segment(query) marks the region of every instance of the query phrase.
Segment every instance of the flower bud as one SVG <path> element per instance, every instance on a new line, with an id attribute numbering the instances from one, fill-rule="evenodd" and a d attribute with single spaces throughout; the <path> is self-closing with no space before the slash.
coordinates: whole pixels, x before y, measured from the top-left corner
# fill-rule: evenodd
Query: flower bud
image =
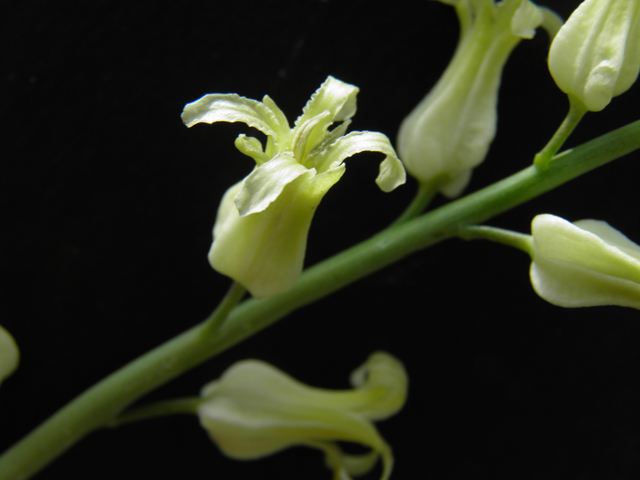
<path id="1" fill-rule="evenodd" d="M 0 325 L 0 383 L 15 371 L 19 362 L 19 351 L 16 343 L 12 336 Z"/>
<path id="2" fill-rule="evenodd" d="M 532 255 L 533 260 L 530 271 L 531 282 L 537 294 L 552 304 L 564 307 L 576 307 L 606 305 L 617 305 L 640 309 L 640 247 L 605 222 L 593 220 L 583 220 L 572 223 L 555 216 L 546 214 L 536 216 L 532 223 L 532 234 L 533 238 Z"/>
<path id="3" fill-rule="evenodd" d="M 584 0 L 572 14 L 553 40 L 548 59 L 550 72 L 559 88 L 568 95 L 576 97 L 591 111 L 599 111 L 608 105 L 612 98 L 625 92 L 636 81 L 640 68 L 640 0 Z"/>
<path id="4" fill-rule="evenodd" d="M 428 94 L 401 124 L 397 141 L 398 150 L 407 170 L 423 184 L 435 183 L 441 193 L 448 197 L 456 197 L 464 190 L 470 179 L 472 169 L 483 161 L 495 136 L 497 119 L 496 106 L 502 70 L 511 52 L 523 38 L 532 38 L 535 29 L 543 22 L 543 11 L 528 0 L 505 0 L 497 4 L 492 0 L 440 0 L 455 6 L 461 27 L 459 43 L 452 59 L 441 78 Z"/>
<path id="5" fill-rule="evenodd" d="M 389 477 L 393 460 L 390 447 L 383 440 L 373 424 L 373 420 L 382 420 L 397 413 L 403 406 L 406 398 L 408 383 L 407 375 L 401 362 L 385 352 L 376 352 L 370 356 L 366 363 L 353 372 L 351 379 L 354 390 L 334 391 L 307 386 L 268 364 L 257 360 L 245 360 L 232 365 L 220 379 L 205 386 L 201 393 L 203 401 L 197 410 L 201 423 L 224 454 L 235 459 L 258 459 L 296 445 L 315 447 L 324 451 L 328 465 L 335 470 L 335 478 L 349 479 L 351 475 L 362 475 L 372 469 L 380 455 L 383 462 L 383 480 Z M 355 442 L 370 448 L 371 452 L 360 455 L 344 454 L 337 441 Z"/>

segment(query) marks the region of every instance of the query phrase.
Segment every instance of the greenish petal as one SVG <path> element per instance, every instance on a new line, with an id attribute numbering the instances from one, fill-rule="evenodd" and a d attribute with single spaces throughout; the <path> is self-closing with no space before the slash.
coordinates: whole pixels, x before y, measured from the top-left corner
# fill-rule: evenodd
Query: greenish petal
<path id="1" fill-rule="evenodd" d="M 294 155 L 297 160 L 303 163 L 306 155 L 313 146 L 312 143 L 310 146 L 309 138 L 316 126 L 330 115 L 329 111 L 326 110 L 321 113 L 308 119 L 300 124 L 295 130 L 294 137 L 292 142 Z"/>
<path id="2" fill-rule="evenodd" d="M 331 145 L 313 157 L 314 164 L 320 173 L 332 166 L 339 165 L 347 158 L 365 151 L 379 152 L 387 155 L 380 165 L 379 174 L 375 181 L 382 190 L 388 192 L 405 183 L 406 179 L 406 173 L 403 164 L 398 158 L 388 138 L 380 132 L 354 132 L 339 138 Z"/>
<path id="3" fill-rule="evenodd" d="M 0 383 L 12 374 L 17 368 L 19 361 L 19 350 L 15 341 L 8 331 L 1 326 L 0 327 Z"/>
<path id="4" fill-rule="evenodd" d="M 309 149 L 323 140 L 328 129 L 331 124 L 344 121 L 349 119 L 356 113 L 356 97 L 359 89 L 352 85 L 348 84 L 329 76 L 316 92 L 312 96 L 303 109 L 303 114 L 295 121 L 294 132 L 294 136 L 299 128 L 310 119 L 327 111 L 328 115 L 320 122 L 316 126 L 313 130 L 312 134 L 308 135 L 307 142 Z"/>
<path id="5" fill-rule="evenodd" d="M 277 138 L 285 132 L 273 111 L 263 103 L 234 94 L 208 94 L 197 100 L 186 105 L 181 116 L 188 128 L 198 123 L 206 123 L 211 124 L 217 122 L 240 122 L 257 129 L 267 135 Z"/>
<path id="6" fill-rule="evenodd" d="M 248 136 L 241 134 L 236 138 L 235 143 L 236 148 L 242 153 L 250 157 L 259 165 L 268 161 L 270 157 L 264 152 L 261 142 L 257 138 Z"/>
<path id="7" fill-rule="evenodd" d="M 536 292 L 543 298 L 553 304 L 565 307 L 576 307 L 602 305 L 618 305 L 640 309 L 640 248 L 619 232 L 604 222 L 589 220 L 583 220 L 574 224 L 553 215 L 537 215 L 532 224 L 533 248 L 530 274 L 532 284 Z"/>
<path id="8" fill-rule="evenodd" d="M 511 20 L 511 27 L 513 34 L 523 38 L 530 39 L 534 37 L 535 33 L 535 29 L 541 25 L 543 21 L 543 13 L 541 9 L 528 0 L 522 0 L 521 4 L 515 12 Z"/>
<path id="9" fill-rule="evenodd" d="M 242 188 L 234 199 L 241 217 L 263 211 L 280 195 L 285 186 L 289 184 L 309 170 L 299 163 L 291 154 L 285 153 L 276 156 L 255 168 L 251 174 L 245 178 Z"/>
<path id="10" fill-rule="evenodd" d="M 572 14 L 556 36 L 552 44 L 549 56 L 549 68 L 555 81 L 561 90 L 580 99 L 590 111 L 600 111 L 616 96 L 627 90 L 636 80 L 640 66 L 640 2 L 624 0 L 585 0 Z"/>

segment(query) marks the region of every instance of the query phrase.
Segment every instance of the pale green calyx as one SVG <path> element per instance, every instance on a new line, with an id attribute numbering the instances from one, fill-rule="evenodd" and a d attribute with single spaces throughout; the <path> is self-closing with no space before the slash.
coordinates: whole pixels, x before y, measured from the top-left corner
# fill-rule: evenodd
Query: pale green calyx
<path id="1" fill-rule="evenodd" d="M 552 24 L 544 21 L 545 16 L 554 16 L 527 0 L 505 0 L 496 4 L 491 0 L 440 0 L 455 7 L 460 23 L 460 38 L 453 58 L 442 76 L 429 93 L 404 120 L 399 130 L 397 142 L 398 151 L 409 173 L 425 184 L 436 184 L 441 192 L 448 197 L 456 197 L 463 191 L 470 179 L 472 169 L 483 161 L 495 136 L 497 117 L 496 109 L 498 89 L 503 68 L 511 52 L 523 38 L 533 38 L 535 28 Z"/>
<path id="2" fill-rule="evenodd" d="M 19 351 L 16 343 L 12 336 L 0 325 L 0 383 L 15 371 L 19 362 Z"/>
<path id="3" fill-rule="evenodd" d="M 562 307 L 576 307 L 606 305 L 625 306 L 640 309 L 640 247 L 605 222 L 593 220 L 583 220 L 572 223 L 555 216 L 546 214 L 536 216 L 532 223 L 533 249 L 530 273 L 531 281 L 536 293 L 549 302 Z"/>
<path id="4" fill-rule="evenodd" d="M 258 459 L 298 444 L 321 449 L 325 453 L 328 466 L 334 469 L 334 480 L 346 480 L 366 473 L 373 468 L 379 456 L 383 462 L 383 480 L 390 476 L 393 460 L 391 450 L 376 430 L 373 421 L 387 418 L 397 413 L 404 405 L 408 387 L 407 374 L 401 362 L 386 352 L 376 352 L 350 376 L 354 390 L 335 391 L 311 387 L 301 383 L 267 363 L 256 360 L 245 360 L 232 365 L 219 379 L 205 386 L 201 393 L 203 400 L 198 409 L 200 422 L 223 453 L 235 459 Z M 371 452 L 360 455 L 345 454 L 338 445 L 339 441 L 359 443 L 370 448 Z"/>
<path id="5" fill-rule="evenodd" d="M 599 111 L 608 105 L 612 98 L 625 92 L 636 81 L 640 68 L 640 0 L 585 0 L 580 4 L 557 34 L 551 46 L 548 62 L 550 71 L 558 87 L 564 92 L 579 99 L 589 111 Z"/>
<path id="6" fill-rule="evenodd" d="M 338 181 L 344 172 L 344 159 L 366 150 L 386 154 L 375 183 L 387 193 L 405 182 L 405 171 L 387 137 L 383 134 L 364 131 L 345 134 L 356 109 L 357 87 L 340 81 L 330 76 L 312 96 L 291 128 L 284 114 L 267 95 L 260 102 L 232 94 L 210 94 L 185 106 L 181 117 L 188 128 L 198 123 L 241 122 L 259 130 L 268 137 L 265 147 L 257 138 L 240 135 L 235 142 L 236 148 L 256 162 L 256 166 L 250 175 L 227 191 L 222 200 L 214 228 L 214 239 L 209 255 L 209 260 L 214 269 L 240 282 L 257 298 L 283 293 L 293 287 L 302 270 L 308 232 L 314 211 L 327 191 Z M 336 122 L 343 122 L 332 129 L 328 128 Z"/>

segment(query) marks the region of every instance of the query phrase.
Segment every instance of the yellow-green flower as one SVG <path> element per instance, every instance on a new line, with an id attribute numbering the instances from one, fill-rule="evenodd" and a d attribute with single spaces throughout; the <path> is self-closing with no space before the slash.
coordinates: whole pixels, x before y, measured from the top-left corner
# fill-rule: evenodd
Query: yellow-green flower
<path id="1" fill-rule="evenodd" d="M 19 351 L 16 343 L 12 336 L 0 325 L 0 383 L 15 371 L 19 362 Z"/>
<path id="2" fill-rule="evenodd" d="M 311 98 L 292 128 L 283 113 L 267 95 L 260 102 L 232 94 L 211 94 L 185 106 L 181 117 L 188 128 L 198 123 L 242 122 L 268 135 L 265 147 L 257 138 L 240 135 L 235 142 L 236 148 L 255 161 L 256 166 L 250 175 L 227 191 L 222 200 L 214 228 L 214 239 L 209 255 L 209 260 L 214 269 L 238 281 L 258 298 L 285 292 L 294 286 L 302 270 L 308 232 L 314 212 L 324 195 L 341 177 L 345 169 L 343 160 L 361 151 L 374 151 L 386 154 L 375 183 L 387 193 L 405 182 L 405 171 L 387 137 L 383 134 L 365 131 L 345 134 L 356 109 L 357 88 L 329 76 Z M 336 122 L 342 122 L 332 129 L 328 128 Z"/>
<path id="3" fill-rule="evenodd" d="M 531 255 L 533 260 L 530 271 L 531 282 L 536 292 L 544 299 L 553 304 L 564 307 L 576 307 L 606 305 L 617 305 L 640 309 L 640 247 L 604 221 L 583 220 L 572 223 L 556 216 L 546 214 L 536 216 L 532 223 L 533 242 Z"/>
<path id="4" fill-rule="evenodd" d="M 559 88 L 567 94 L 580 100 L 589 111 L 599 111 L 608 105 L 612 98 L 625 92 L 636 81 L 640 68 L 640 0 L 584 0 L 572 14 L 553 40 L 549 55 L 549 69 Z"/>
<path id="5" fill-rule="evenodd" d="M 511 52 L 523 38 L 532 38 L 536 27 L 542 25 L 551 30 L 556 16 L 526 0 L 505 0 L 496 4 L 493 0 L 440 0 L 455 7 L 460 23 L 461 33 L 456 51 L 445 72 L 429 93 L 404 120 L 399 130 L 397 142 L 398 151 L 408 171 L 421 183 L 435 185 L 446 197 L 457 197 L 469 183 L 472 169 L 483 161 L 495 136 L 497 119 L 497 97 L 503 68 Z"/>
<path id="6" fill-rule="evenodd" d="M 203 401 L 197 410 L 201 423 L 224 454 L 235 459 L 259 459 L 295 445 L 314 447 L 324 451 L 328 465 L 334 469 L 334 480 L 347 480 L 352 475 L 361 475 L 372 469 L 380 456 L 383 462 L 383 480 L 390 476 L 393 460 L 391 450 L 376 430 L 373 421 L 387 418 L 397 413 L 403 406 L 407 395 L 408 377 L 400 361 L 385 352 L 376 352 L 350 376 L 354 390 L 334 391 L 311 387 L 301 383 L 269 364 L 256 360 L 245 360 L 232 365 L 220 379 L 205 386 L 201 394 Z M 341 451 L 338 441 L 361 443 L 372 451 L 362 455 L 349 455 Z"/>

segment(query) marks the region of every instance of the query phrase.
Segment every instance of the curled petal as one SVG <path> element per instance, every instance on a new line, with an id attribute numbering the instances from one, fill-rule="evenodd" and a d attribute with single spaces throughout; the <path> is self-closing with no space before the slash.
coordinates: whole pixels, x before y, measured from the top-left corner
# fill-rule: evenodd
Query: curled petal
<path id="1" fill-rule="evenodd" d="M 352 85 L 348 84 L 329 76 L 316 92 L 312 96 L 303 109 L 303 113 L 295 122 L 294 132 L 310 119 L 326 111 L 330 112 L 317 125 L 313 132 L 308 138 L 307 145 L 316 145 L 322 142 L 330 125 L 337 122 L 341 122 L 349 119 L 356 113 L 356 97 L 359 89 Z"/>
<path id="2" fill-rule="evenodd" d="M 259 165 L 268 161 L 270 157 L 264 152 L 261 142 L 257 138 L 248 136 L 241 134 L 236 138 L 235 143 L 236 148 L 242 153 L 252 158 Z"/>
<path id="3" fill-rule="evenodd" d="M 348 478 L 352 475 L 361 475 L 372 469 L 379 455 L 383 460 L 383 480 L 389 477 L 393 462 L 391 450 L 381 437 L 365 412 L 386 410 L 389 406 L 385 394 L 379 390 L 395 384 L 403 395 L 400 403 L 393 406 L 393 414 L 404 404 L 407 382 L 406 372 L 399 361 L 385 352 L 377 352 L 354 374 L 360 378 L 359 370 L 365 369 L 374 379 L 366 380 L 353 391 L 334 391 L 311 387 L 300 382 L 270 365 L 257 360 L 248 360 L 236 363 L 228 369 L 220 379 L 205 386 L 202 391 L 203 401 L 198 410 L 202 425 L 225 454 L 233 458 L 252 459 L 263 457 L 295 445 L 306 445 L 325 451 L 328 465 L 336 472 L 335 478 Z M 356 442 L 371 448 L 372 452 L 362 455 L 343 454 L 336 441 Z M 386 378 L 398 374 L 398 379 Z M 377 407 L 378 402 L 387 407 Z M 377 393 L 372 395 L 371 389 L 375 389 Z M 397 391 L 393 385 L 390 390 Z"/>
<path id="4" fill-rule="evenodd" d="M 241 122 L 264 133 L 277 139 L 279 135 L 284 135 L 288 129 L 287 125 L 282 126 L 271 108 L 260 102 L 233 94 L 208 94 L 197 100 L 186 105 L 181 116 L 188 128 L 198 123 L 206 123 L 211 124 L 217 122 Z"/>
<path id="5" fill-rule="evenodd" d="M 514 14 L 511 20 L 511 27 L 513 34 L 526 39 L 532 39 L 535 34 L 535 29 L 539 27 L 543 22 L 543 13 L 541 9 L 528 0 L 522 0 L 521 4 Z"/>
<path id="6" fill-rule="evenodd" d="M 310 171 L 298 163 L 292 155 L 285 153 L 276 156 L 254 169 L 252 173 L 245 178 L 242 189 L 238 193 L 234 200 L 240 216 L 244 216 L 265 210 L 281 193 L 286 186 L 300 176 Z"/>
<path id="7" fill-rule="evenodd" d="M 406 173 L 404 168 L 389 140 L 385 135 L 377 132 L 354 132 L 339 138 L 327 148 L 312 157 L 318 171 L 323 171 L 331 166 L 340 164 L 347 158 L 365 151 L 379 152 L 387 155 L 381 165 L 376 182 L 382 191 L 388 192 L 405 183 L 406 179 Z"/>

